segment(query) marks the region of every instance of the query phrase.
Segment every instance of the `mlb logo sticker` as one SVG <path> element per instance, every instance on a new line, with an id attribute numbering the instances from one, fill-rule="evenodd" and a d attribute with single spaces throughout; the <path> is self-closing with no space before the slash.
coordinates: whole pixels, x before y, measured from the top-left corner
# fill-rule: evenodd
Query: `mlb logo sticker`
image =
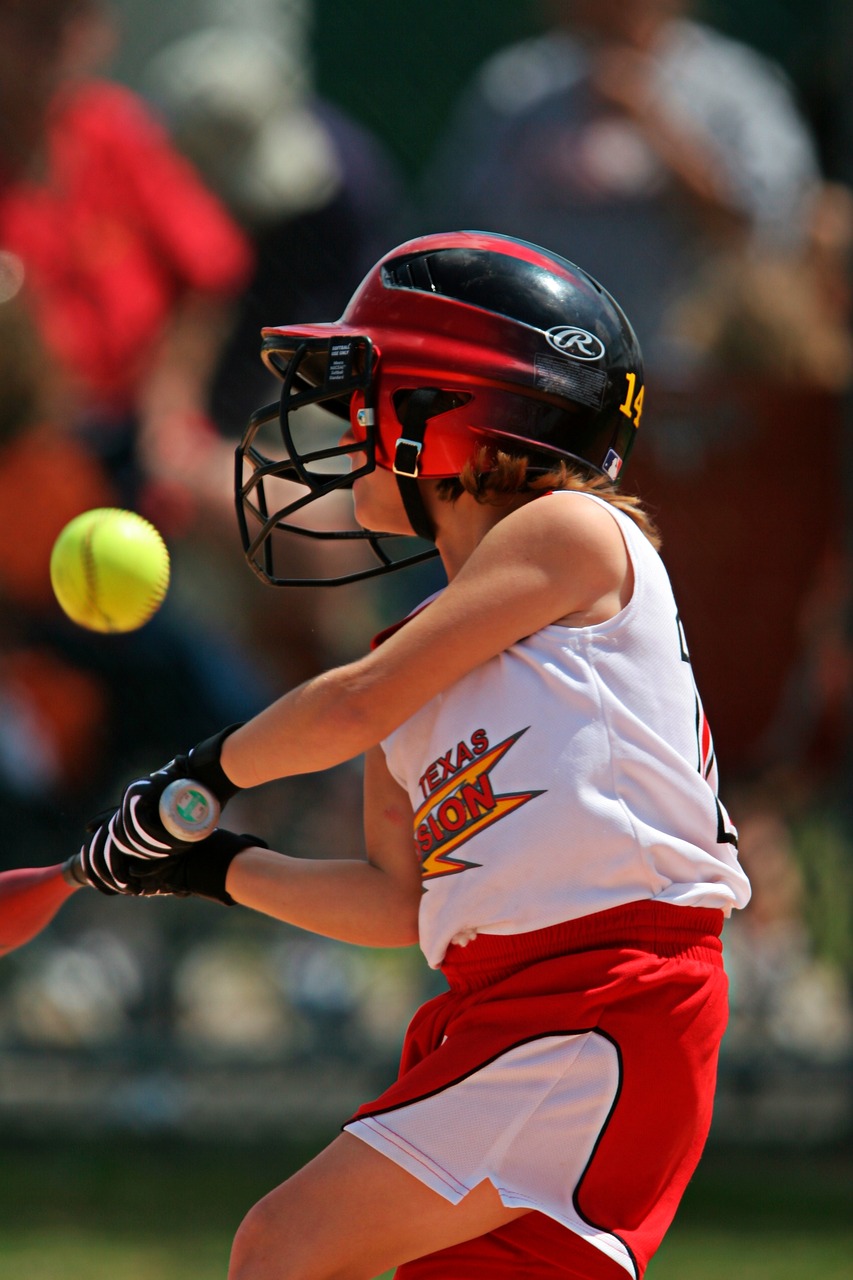
<path id="1" fill-rule="evenodd" d="M 622 458 L 612 449 L 610 449 L 604 460 L 603 469 L 610 478 L 615 481 L 618 476 L 623 464 Z"/>

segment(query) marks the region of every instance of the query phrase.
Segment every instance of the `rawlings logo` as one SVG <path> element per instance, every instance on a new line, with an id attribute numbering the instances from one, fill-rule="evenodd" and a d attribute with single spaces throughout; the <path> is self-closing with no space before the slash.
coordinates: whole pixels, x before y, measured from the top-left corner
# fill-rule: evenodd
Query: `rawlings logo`
<path id="1" fill-rule="evenodd" d="M 551 346 L 565 356 L 582 361 L 593 361 L 601 359 L 605 353 L 604 344 L 596 335 L 576 326 L 556 326 L 546 332 L 545 337 Z"/>

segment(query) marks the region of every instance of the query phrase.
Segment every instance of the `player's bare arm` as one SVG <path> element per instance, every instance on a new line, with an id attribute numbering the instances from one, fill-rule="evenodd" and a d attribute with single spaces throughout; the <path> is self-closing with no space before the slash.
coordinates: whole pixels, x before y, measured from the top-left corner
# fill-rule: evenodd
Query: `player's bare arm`
<path id="1" fill-rule="evenodd" d="M 355 944 L 374 946 L 404 946 L 418 942 L 418 911 L 421 895 L 420 866 L 413 847 L 411 806 L 408 797 L 389 773 L 380 747 L 370 751 L 365 759 L 364 812 L 366 859 L 295 858 L 261 848 L 248 849 L 232 861 L 225 884 L 235 902 L 313 932 Z"/>
<path id="2" fill-rule="evenodd" d="M 356 756 L 377 743 L 435 695 L 522 638 L 550 624 L 587 625 L 612 617 L 630 598 L 631 566 L 618 526 L 610 514 L 580 495 L 563 496 L 558 502 L 547 494 L 508 513 L 488 530 L 439 598 L 373 653 L 317 677 L 283 697 L 225 740 L 221 767 L 241 787 L 255 786 L 278 777 L 326 769 Z"/>

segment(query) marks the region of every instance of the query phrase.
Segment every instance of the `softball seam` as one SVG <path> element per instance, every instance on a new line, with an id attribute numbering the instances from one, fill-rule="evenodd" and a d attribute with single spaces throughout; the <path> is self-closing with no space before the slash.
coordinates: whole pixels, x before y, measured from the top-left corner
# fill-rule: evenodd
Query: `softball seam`
<path id="1" fill-rule="evenodd" d="M 97 564 L 93 544 L 95 534 L 101 526 L 109 522 L 113 509 L 108 513 L 102 516 L 87 529 L 83 541 L 81 551 L 88 603 L 93 614 L 101 619 L 109 632 L 119 631 L 113 624 L 110 616 L 101 605 L 98 598 L 98 585 Z M 157 612 L 167 593 L 170 578 L 168 557 L 165 562 L 166 566 L 157 583 L 153 587 L 147 609 L 134 629 L 142 626 Z M 144 524 L 150 524 L 135 512 L 116 508 L 115 511 Z M 158 540 L 168 556 L 166 545 L 159 532 L 153 525 L 149 525 L 156 535 Z"/>

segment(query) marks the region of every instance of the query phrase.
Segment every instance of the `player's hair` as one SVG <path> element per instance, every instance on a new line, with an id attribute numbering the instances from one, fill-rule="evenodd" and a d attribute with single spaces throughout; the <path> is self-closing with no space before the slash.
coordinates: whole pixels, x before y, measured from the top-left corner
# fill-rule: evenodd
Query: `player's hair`
<path id="1" fill-rule="evenodd" d="M 465 491 L 482 504 L 497 504 L 520 493 L 555 490 L 567 490 L 592 493 L 629 515 L 656 549 L 660 549 L 662 541 L 659 530 L 637 496 L 624 492 L 606 475 L 593 474 L 571 466 L 562 458 L 550 469 L 543 471 L 541 462 L 536 462 L 524 455 L 510 454 L 500 450 L 493 454 L 482 448 L 476 457 L 467 461 L 459 476 L 440 480 L 436 488 L 442 500 L 454 502 Z"/>

